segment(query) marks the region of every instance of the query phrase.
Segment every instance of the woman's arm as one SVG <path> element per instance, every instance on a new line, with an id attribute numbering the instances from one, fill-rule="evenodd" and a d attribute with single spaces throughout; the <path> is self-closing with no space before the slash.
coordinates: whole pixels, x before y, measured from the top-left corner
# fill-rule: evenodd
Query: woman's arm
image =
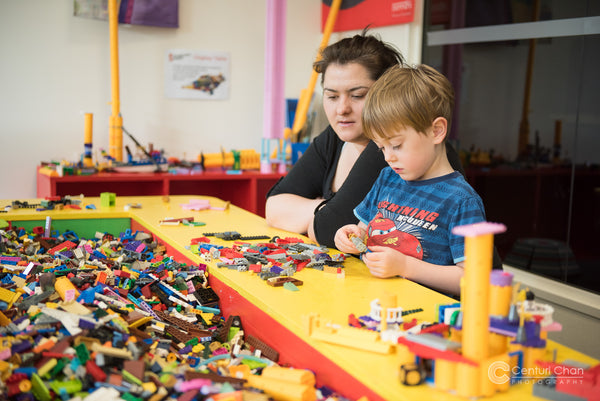
<path id="1" fill-rule="evenodd" d="M 387 166 L 382 154 L 374 143 L 370 142 L 360 156 L 343 184 L 333 198 L 331 199 L 316 213 L 314 221 L 314 232 L 316 241 L 320 244 L 333 248 L 335 247 L 335 235 L 338 229 L 343 226 L 349 224 L 357 224 L 358 220 L 354 214 L 354 209 L 364 198 L 370 190 L 379 175 L 380 171 Z"/>
<path id="2" fill-rule="evenodd" d="M 314 210 L 323 200 L 322 198 L 310 199 L 295 194 L 284 193 L 271 196 L 266 200 L 266 219 L 267 225 L 293 232 L 304 234 L 309 232 L 309 226 L 312 226 L 314 215 Z"/>
<path id="3" fill-rule="evenodd" d="M 316 137 L 291 170 L 271 188 L 267 196 L 265 211 L 267 223 L 271 226 L 302 234 L 311 232 L 315 209 L 323 200 L 323 189 L 328 169 L 335 157 L 337 135 L 329 128 Z"/>

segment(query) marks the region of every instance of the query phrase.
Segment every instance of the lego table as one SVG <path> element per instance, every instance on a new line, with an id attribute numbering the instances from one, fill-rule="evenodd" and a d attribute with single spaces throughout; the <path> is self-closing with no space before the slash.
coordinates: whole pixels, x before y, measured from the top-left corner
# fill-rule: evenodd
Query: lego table
<path id="1" fill-rule="evenodd" d="M 414 283 L 400 278 L 382 280 L 372 277 L 362 262 L 354 258 L 345 261 L 345 277 L 312 269 L 303 269 L 294 276 L 304 282 L 297 292 L 267 285 L 264 281 L 250 273 L 221 268 L 209 263 L 209 282 L 220 298 L 220 305 L 224 315 L 240 315 L 246 333 L 257 336 L 280 353 L 279 363 L 312 370 L 316 373 L 317 384 L 329 386 L 352 400 L 365 396 L 370 400 L 460 400 L 457 396 L 439 391 L 425 385 L 410 387 L 401 385 L 398 379 L 399 366 L 396 354 L 381 354 L 329 344 L 312 338 L 308 335 L 303 323 L 307 315 L 316 312 L 323 318 L 345 326 L 349 314 L 368 315 L 370 302 L 385 293 L 397 294 L 398 304 L 404 309 L 423 308 L 423 312 L 412 315 L 420 320 L 434 321 L 436 305 L 454 303 L 452 299 Z M 169 203 L 165 203 L 160 196 L 151 197 L 118 197 L 114 207 L 100 207 L 100 198 L 85 198 L 82 203 L 96 205 L 96 210 L 36 211 L 32 209 L 21 209 L 0 215 L 4 219 L 25 227 L 43 225 L 47 216 L 52 217 L 52 227 L 61 230 L 71 229 L 87 236 L 124 227 L 152 232 L 168 249 L 169 254 L 188 263 L 203 263 L 199 256 L 186 249 L 192 238 L 200 237 L 205 232 L 237 231 L 243 235 L 262 235 L 288 237 L 298 235 L 268 227 L 264 219 L 234 206 L 226 210 L 185 211 L 180 207 L 198 196 L 172 196 Z M 556 352 L 558 362 L 569 359 L 593 365 L 599 362 L 594 359 L 550 341 L 547 349 L 548 353 Z M 512 386 L 507 392 L 494 395 L 493 400 L 532 399 L 532 383 Z M 167 226 L 158 223 L 167 217 L 182 218 L 191 216 L 207 225 L 198 227 L 190 226 Z M 216 198 L 202 196 L 214 207 L 223 207 L 224 202 Z M 231 247 L 230 242 L 211 238 L 211 242 Z M 124 210 L 126 204 L 141 204 L 141 208 Z M 0 201 L 1 208 L 11 201 Z"/>

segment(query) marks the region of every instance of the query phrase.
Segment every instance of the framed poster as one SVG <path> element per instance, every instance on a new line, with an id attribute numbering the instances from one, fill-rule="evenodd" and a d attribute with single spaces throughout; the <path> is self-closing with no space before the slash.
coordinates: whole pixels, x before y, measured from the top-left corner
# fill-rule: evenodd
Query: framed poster
<path id="1" fill-rule="evenodd" d="M 228 52 L 216 52 L 185 50 L 168 50 L 166 54 L 165 67 L 165 93 L 168 98 L 209 99 L 227 99 L 229 95 L 230 67 L 230 57 Z"/>
<path id="2" fill-rule="evenodd" d="M 333 30 L 335 32 L 353 30 L 361 30 L 368 26 L 374 27 L 401 24 L 413 22 L 414 16 L 415 0 L 343 0 Z M 333 0 L 322 0 L 322 24 L 321 29 L 322 32 Z"/>

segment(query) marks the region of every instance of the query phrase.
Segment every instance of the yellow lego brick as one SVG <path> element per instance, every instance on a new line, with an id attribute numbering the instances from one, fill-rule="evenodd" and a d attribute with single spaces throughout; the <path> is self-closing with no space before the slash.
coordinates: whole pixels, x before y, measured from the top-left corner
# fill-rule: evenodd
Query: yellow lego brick
<path id="1" fill-rule="evenodd" d="M 132 270 L 128 268 L 126 267 L 128 266 L 123 266 L 121 269 L 121 270 L 130 274 L 132 278 L 137 279 L 139 278 L 139 273 Z"/>
<path id="2" fill-rule="evenodd" d="M 10 318 L 9 320 L 0 310 L 0 326 L 8 326 L 11 322 Z"/>
<path id="3" fill-rule="evenodd" d="M 207 322 L 210 322 L 214 316 L 214 313 L 201 312 L 203 313 L 200 314 L 203 320 Z"/>
<path id="4" fill-rule="evenodd" d="M 144 390 L 152 394 L 156 393 L 157 389 L 156 385 L 152 382 L 143 382 L 141 386 Z"/>
<path id="5" fill-rule="evenodd" d="M 12 281 L 16 284 L 18 288 L 22 288 L 26 283 L 26 281 L 24 278 L 17 276 L 13 276 L 12 279 Z"/>
<path id="6" fill-rule="evenodd" d="M 12 365 L 11 363 L 1 360 L 0 361 L 0 373 L 8 372 Z"/>
<path id="7" fill-rule="evenodd" d="M 13 303 L 17 301 L 20 297 L 22 292 L 14 292 L 0 287 L 0 301 L 5 301 L 8 305 L 7 309 L 9 309 L 12 307 Z"/>
<path id="8" fill-rule="evenodd" d="M 195 353 L 199 353 L 203 351 L 205 347 L 200 343 L 192 347 L 192 352 Z"/>
<path id="9" fill-rule="evenodd" d="M 145 316 L 135 321 L 128 326 L 131 328 L 136 328 L 141 326 L 153 320 L 153 317 L 151 316 Z"/>

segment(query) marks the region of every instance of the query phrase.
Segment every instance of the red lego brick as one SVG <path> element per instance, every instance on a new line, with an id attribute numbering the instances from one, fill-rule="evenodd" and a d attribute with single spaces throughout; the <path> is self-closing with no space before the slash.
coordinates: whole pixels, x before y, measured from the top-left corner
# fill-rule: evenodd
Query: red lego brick
<path id="1" fill-rule="evenodd" d="M 47 252 L 52 255 L 53 255 L 57 252 L 67 249 L 70 250 L 78 246 L 74 243 L 70 241 L 66 241 L 52 248 Z"/>

